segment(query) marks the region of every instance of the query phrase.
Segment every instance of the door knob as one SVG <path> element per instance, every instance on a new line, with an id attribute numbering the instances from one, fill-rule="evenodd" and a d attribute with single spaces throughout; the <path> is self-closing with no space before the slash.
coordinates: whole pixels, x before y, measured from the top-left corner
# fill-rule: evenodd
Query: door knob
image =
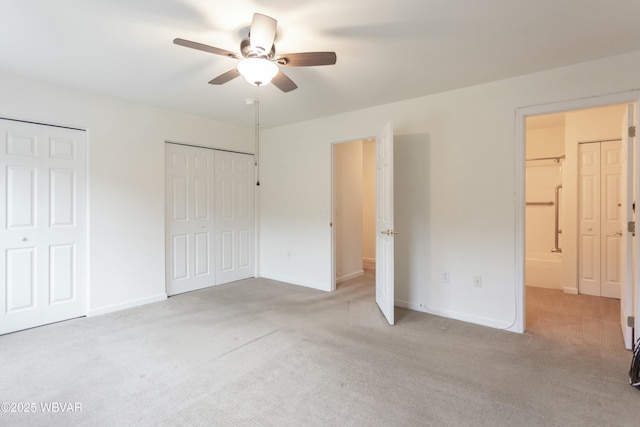
<path id="1" fill-rule="evenodd" d="M 610 235 L 613 236 L 622 236 L 622 232 L 620 231 L 616 232 L 614 232 Z"/>
<path id="2" fill-rule="evenodd" d="M 28 240 L 28 238 L 26 237 L 22 237 L 21 240 L 23 242 L 27 242 Z"/>

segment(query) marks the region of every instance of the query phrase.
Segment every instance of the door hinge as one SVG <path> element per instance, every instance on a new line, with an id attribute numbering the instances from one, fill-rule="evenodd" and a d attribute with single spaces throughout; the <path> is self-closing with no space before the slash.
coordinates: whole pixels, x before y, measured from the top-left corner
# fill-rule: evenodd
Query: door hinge
<path id="1" fill-rule="evenodd" d="M 636 135 L 636 126 L 630 126 L 628 132 L 628 136 L 631 137 L 635 137 Z"/>
<path id="2" fill-rule="evenodd" d="M 635 317 L 633 316 L 628 316 L 627 319 L 627 326 L 633 328 L 635 325 Z"/>
<path id="3" fill-rule="evenodd" d="M 628 226 L 627 228 L 628 232 L 635 233 L 635 221 L 630 221 L 629 223 L 628 221 Z"/>

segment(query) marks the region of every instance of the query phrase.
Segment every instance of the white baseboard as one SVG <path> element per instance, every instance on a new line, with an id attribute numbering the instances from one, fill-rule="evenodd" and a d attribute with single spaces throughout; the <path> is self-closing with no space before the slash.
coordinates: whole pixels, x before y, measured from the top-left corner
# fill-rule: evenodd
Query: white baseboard
<path id="1" fill-rule="evenodd" d="M 294 279 L 276 276 L 270 275 L 262 275 L 258 277 L 265 279 L 271 280 L 308 288 L 324 291 L 331 292 L 330 286 L 324 286 L 301 282 L 303 281 L 297 281 Z"/>
<path id="2" fill-rule="evenodd" d="M 575 295 L 578 295 L 578 289 L 576 288 L 564 287 L 563 290 L 564 293 Z"/>
<path id="3" fill-rule="evenodd" d="M 366 270 L 375 270 L 376 266 L 376 259 L 374 258 L 363 258 L 363 268 Z"/>
<path id="4" fill-rule="evenodd" d="M 517 332 L 515 328 L 515 324 L 494 319 L 471 315 L 448 310 L 444 310 L 432 308 L 425 305 L 396 300 L 395 303 L 396 306 L 443 317 L 494 328 L 508 330 L 508 331 Z"/>
<path id="5" fill-rule="evenodd" d="M 355 272 L 339 277 L 336 278 L 336 283 L 338 284 L 348 280 L 363 276 L 364 274 L 364 270 L 360 270 Z"/>
<path id="6" fill-rule="evenodd" d="M 86 317 L 89 317 L 101 315 L 130 308 L 157 302 L 162 301 L 167 299 L 167 293 L 164 293 L 151 297 L 128 301 L 126 302 L 112 305 L 89 310 Z"/>

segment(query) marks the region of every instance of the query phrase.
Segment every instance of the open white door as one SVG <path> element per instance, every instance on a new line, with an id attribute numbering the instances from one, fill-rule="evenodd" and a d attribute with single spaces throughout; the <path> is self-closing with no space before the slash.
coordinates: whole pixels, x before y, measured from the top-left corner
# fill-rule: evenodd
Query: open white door
<path id="1" fill-rule="evenodd" d="M 394 325 L 394 237 L 395 233 L 394 228 L 393 175 L 393 133 L 392 126 L 389 121 L 377 136 L 376 141 L 376 302 L 390 325 Z"/>
<path id="2" fill-rule="evenodd" d="M 637 149 L 634 149 L 634 139 L 633 134 L 630 130 L 634 125 L 634 104 L 628 104 L 622 123 L 622 158 L 625 163 L 622 169 L 622 199 L 623 211 L 621 228 L 622 232 L 621 256 L 622 268 L 622 277 L 620 293 L 620 321 L 626 349 L 632 348 L 632 328 L 629 324 L 628 318 L 633 315 L 633 265 L 633 233 L 628 231 L 628 224 L 633 221 L 633 202 L 635 194 L 633 182 L 633 160 L 636 156 Z"/>
<path id="3" fill-rule="evenodd" d="M 631 122 L 633 129 L 631 140 L 633 145 L 633 159 L 630 163 L 633 171 L 631 175 L 633 200 L 632 209 L 632 221 L 637 225 L 637 209 L 636 204 L 640 202 L 640 148 L 636 137 L 638 123 L 640 123 L 640 107 L 638 101 L 628 107 L 628 114 L 632 117 Z M 632 249 L 630 256 L 631 260 L 630 266 L 631 270 L 631 289 L 627 292 L 631 297 L 631 301 L 628 305 L 631 310 L 630 315 L 634 317 L 635 321 L 633 326 L 636 331 L 640 331 L 640 316 L 638 316 L 638 309 L 640 306 L 639 280 L 640 282 L 640 262 L 638 262 L 638 256 L 640 256 L 640 237 L 637 233 L 631 233 Z"/>

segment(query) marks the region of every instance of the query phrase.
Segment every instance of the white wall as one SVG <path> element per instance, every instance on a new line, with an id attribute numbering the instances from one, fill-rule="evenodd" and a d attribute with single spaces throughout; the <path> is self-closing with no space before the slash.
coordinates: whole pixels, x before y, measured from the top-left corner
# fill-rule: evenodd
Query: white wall
<path id="1" fill-rule="evenodd" d="M 640 87 L 640 52 L 625 55 L 415 99 L 267 130 L 263 133 L 260 232 L 261 275 L 329 291 L 331 282 L 330 210 L 331 202 L 331 143 L 375 135 L 388 119 L 394 123 L 396 146 L 395 153 L 396 230 L 402 233 L 396 236 L 396 304 L 491 326 L 511 328 L 516 318 L 515 223 L 515 112 L 518 108 L 631 90 Z M 482 288 L 473 287 L 474 275 L 483 276 Z M 450 271 L 451 283 L 441 283 L 442 271 Z"/>
<path id="2" fill-rule="evenodd" d="M 563 253 L 551 253 L 555 243 L 555 186 L 562 183 L 561 173 L 564 161 L 556 162 L 552 160 L 527 160 L 526 165 L 526 235 L 526 248 L 525 285 L 530 286 L 558 289 L 563 289 L 562 264 Z M 564 156 L 565 140 L 565 130 L 563 125 L 543 128 L 531 129 L 527 126 L 526 137 L 526 159 L 554 157 Z M 531 202 L 554 202 L 554 206 L 538 205 L 532 205 Z M 559 248 L 563 247 L 562 235 L 559 237 Z"/>
<path id="3" fill-rule="evenodd" d="M 363 148 L 362 141 L 334 144 L 334 197 L 335 203 L 334 207 L 336 266 L 336 284 L 363 275 L 363 248 L 362 244 L 363 232 Z"/>
<path id="4" fill-rule="evenodd" d="M 331 282 L 331 143 L 374 136 L 387 120 L 393 120 L 396 138 L 396 228 L 396 303 L 410 307 L 491 326 L 509 327 L 515 317 L 514 260 L 515 189 L 514 178 L 514 113 L 517 108 L 630 90 L 640 87 L 640 51 L 630 54 L 329 117 L 268 130 L 262 136 L 263 144 L 260 195 L 260 275 L 329 291 Z M 249 152 L 253 152 L 253 130 L 56 86 L 6 74 L 0 74 L 0 116 L 88 129 L 89 149 L 90 311 L 96 314 L 160 299 L 165 295 L 164 264 L 164 140 Z M 483 287 L 473 288 L 473 275 L 483 275 Z M 451 284 L 440 282 L 442 270 L 451 272 Z"/>
<path id="5" fill-rule="evenodd" d="M 164 237 L 164 141 L 168 140 L 253 153 L 253 130 L 201 118 L 50 85 L 16 76 L 0 74 L 0 117 L 82 128 L 88 131 L 89 230 L 90 242 L 90 314 L 98 314 L 165 298 Z"/>
<path id="6" fill-rule="evenodd" d="M 544 157 L 558 157 L 564 155 L 565 147 L 565 126 L 564 125 L 539 128 L 530 128 L 527 124 L 526 135 L 526 158 L 529 159 Z M 559 113 L 559 115 L 564 116 L 564 113 Z M 527 123 L 531 122 L 528 119 Z"/>
<path id="7" fill-rule="evenodd" d="M 363 218 L 362 220 L 363 236 L 362 240 L 363 262 L 365 269 L 375 269 L 376 247 L 376 237 L 375 233 L 376 225 L 376 217 L 375 213 L 376 205 L 376 148 L 374 140 L 363 140 L 363 191 L 362 199 L 363 207 Z"/>

